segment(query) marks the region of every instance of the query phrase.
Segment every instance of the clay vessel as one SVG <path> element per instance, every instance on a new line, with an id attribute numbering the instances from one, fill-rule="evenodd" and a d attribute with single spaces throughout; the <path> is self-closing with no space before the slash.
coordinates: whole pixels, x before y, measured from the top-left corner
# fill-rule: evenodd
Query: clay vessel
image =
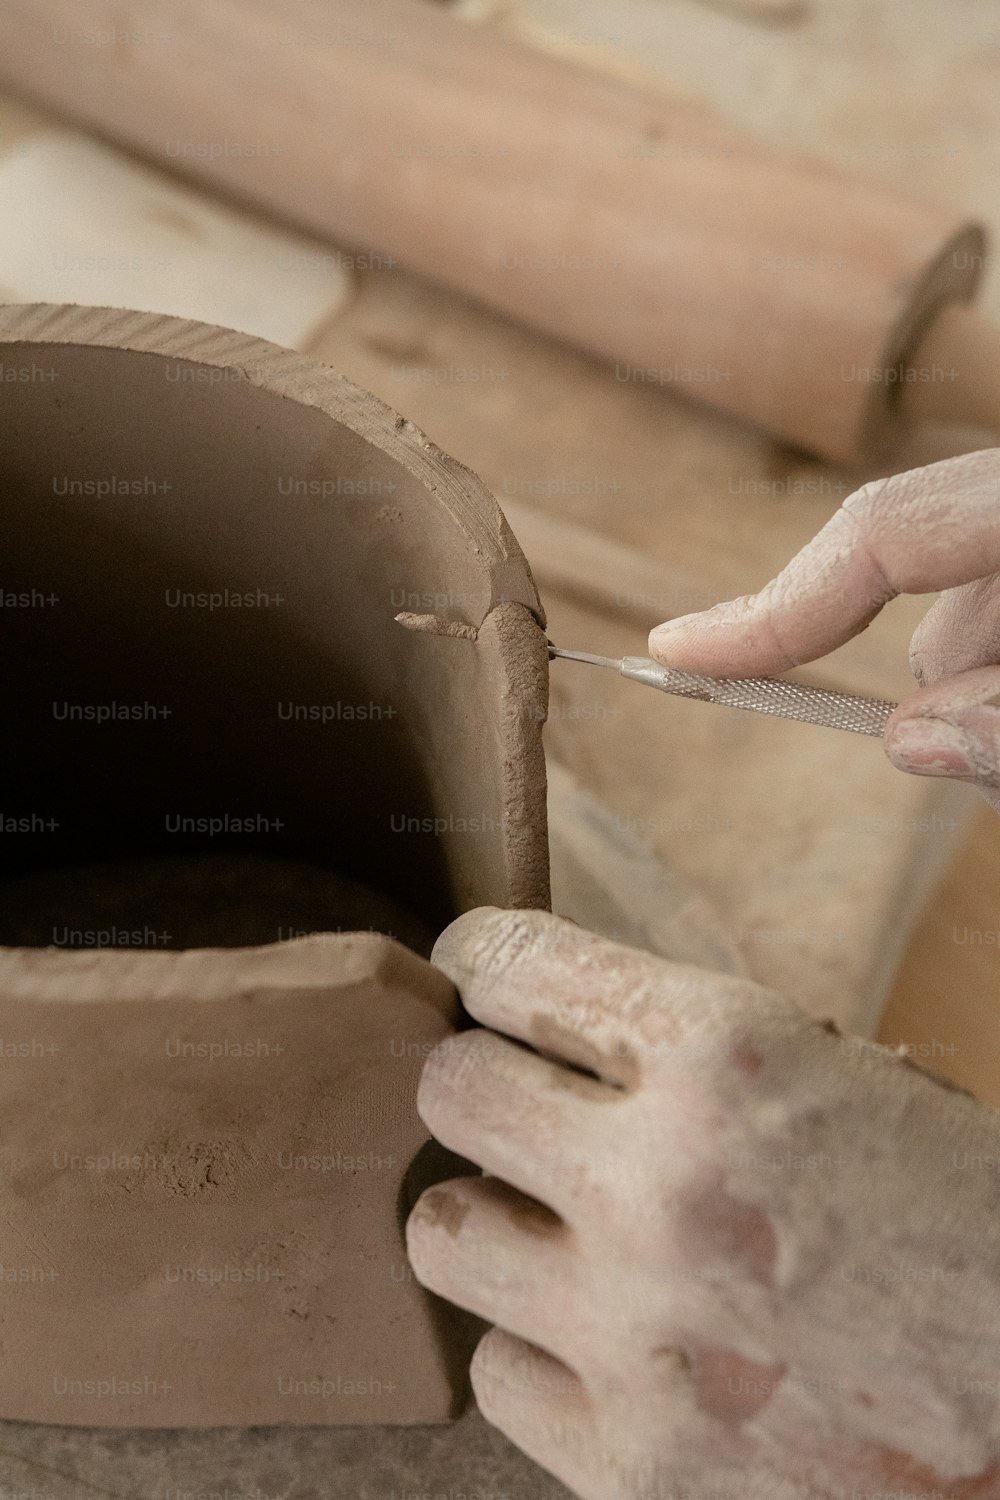
<path id="1" fill-rule="evenodd" d="M 541 608 L 525 562 L 489 491 L 403 419 L 326 367 L 235 332 L 146 314 L 41 305 L 0 309 L 2 566 L 5 770 L 0 812 L 0 1275 L 0 1418 L 104 1426 L 422 1423 L 448 1420 L 462 1403 L 461 1337 L 405 1267 L 401 1226 L 411 1194 L 436 1170 L 414 1102 L 422 1058 L 459 1020 L 455 993 L 425 959 L 434 936 L 456 913 L 478 904 L 548 904 L 544 766 L 540 740 L 548 678 Z"/>

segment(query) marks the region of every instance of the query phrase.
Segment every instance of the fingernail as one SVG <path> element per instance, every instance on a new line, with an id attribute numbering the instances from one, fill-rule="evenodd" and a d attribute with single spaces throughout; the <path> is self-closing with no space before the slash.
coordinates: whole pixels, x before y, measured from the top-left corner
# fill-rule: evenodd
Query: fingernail
<path id="1" fill-rule="evenodd" d="M 892 761 L 900 769 L 917 774 L 953 777 L 975 778 L 977 771 L 968 738 L 960 728 L 943 720 L 928 718 L 918 718 L 904 721 L 893 729 L 887 741 L 887 751 Z"/>

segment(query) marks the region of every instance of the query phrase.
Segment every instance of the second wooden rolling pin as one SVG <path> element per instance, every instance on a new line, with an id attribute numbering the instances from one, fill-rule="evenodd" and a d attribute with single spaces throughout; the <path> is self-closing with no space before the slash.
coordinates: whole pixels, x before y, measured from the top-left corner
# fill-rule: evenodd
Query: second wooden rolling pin
<path id="1" fill-rule="evenodd" d="M 336 241 L 376 250 L 614 363 L 613 378 L 666 386 L 714 405 L 832 459 L 854 460 L 871 451 L 897 399 L 924 412 L 993 423 L 997 407 L 996 334 L 960 305 L 972 295 L 985 248 L 982 230 L 954 214 L 750 140 L 696 105 L 563 62 L 416 0 L 0 0 L 0 79 L 177 170 L 209 182 Z"/>

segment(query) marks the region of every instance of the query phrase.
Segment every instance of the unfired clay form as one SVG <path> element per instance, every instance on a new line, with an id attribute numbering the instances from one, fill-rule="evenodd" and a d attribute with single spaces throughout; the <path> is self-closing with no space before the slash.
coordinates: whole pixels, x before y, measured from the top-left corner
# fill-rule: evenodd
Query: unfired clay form
<path id="1" fill-rule="evenodd" d="M 3 386 L 4 593 L 31 601 L 3 609 L 6 768 L 0 941 L 54 944 L 55 951 L 0 949 L 0 1264 L 10 1273 L 0 1301 L 0 1417 L 109 1426 L 436 1422 L 457 1411 L 461 1339 L 406 1271 L 401 1232 L 413 1162 L 428 1139 L 413 1106 L 421 1061 L 458 1018 L 454 992 L 425 962 L 386 937 L 337 933 L 343 926 L 387 927 L 421 949 L 455 913 L 479 904 L 546 905 L 548 894 L 541 728 L 548 668 L 538 600 L 523 558 L 489 492 L 402 419 L 328 369 L 240 334 L 148 315 L 70 308 L 0 308 L 0 358 L 52 374 Z M 406 608 L 470 628 L 459 636 L 406 632 L 393 617 Z M 235 949 L 247 930 L 233 914 L 249 891 L 258 947 Z M 92 950 L 115 927 L 119 953 Z"/>

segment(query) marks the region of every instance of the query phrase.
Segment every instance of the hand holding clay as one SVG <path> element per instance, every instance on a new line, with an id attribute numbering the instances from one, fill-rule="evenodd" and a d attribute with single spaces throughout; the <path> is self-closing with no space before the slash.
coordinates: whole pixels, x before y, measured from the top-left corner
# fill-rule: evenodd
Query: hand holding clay
<path id="1" fill-rule="evenodd" d="M 819 533 L 762 592 L 662 624 L 649 635 L 649 653 L 664 665 L 719 676 L 771 674 L 818 658 L 859 633 L 896 594 L 944 590 L 912 637 L 910 659 L 921 689 L 899 705 L 885 732 L 885 749 L 897 768 L 917 774 L 945 776 L 973 782 L 995 809 L 1000 810 L 1000 450 L 992 448 L 870 483 L 853 493 Z"/>
<path id="2" fill-rule="evenodd" d="M 433 955 L 481 1026 L 441 1043 L 425 1066 L 418 1107 L 434 1135 L 490 1174 L 437 1185 L 420 1198 L 407 1227 L 411 1260 L 422 1283 L 497 1325 L 480 1343 L 472 1366 L 475 1392 L 484 1415 L 585 1500 L 792 1500 L 887 1491 L 987 1500 L 1000 1496 L 1000 1242 L 996 1234 L 1000 1116 L 919 1072 L 886 1049 L 840 1037 L 780 997 L 747 981 L 675 964 L 605 941 L 547 913 L 480 910 L 459 918 L 440 938 Z"/>

